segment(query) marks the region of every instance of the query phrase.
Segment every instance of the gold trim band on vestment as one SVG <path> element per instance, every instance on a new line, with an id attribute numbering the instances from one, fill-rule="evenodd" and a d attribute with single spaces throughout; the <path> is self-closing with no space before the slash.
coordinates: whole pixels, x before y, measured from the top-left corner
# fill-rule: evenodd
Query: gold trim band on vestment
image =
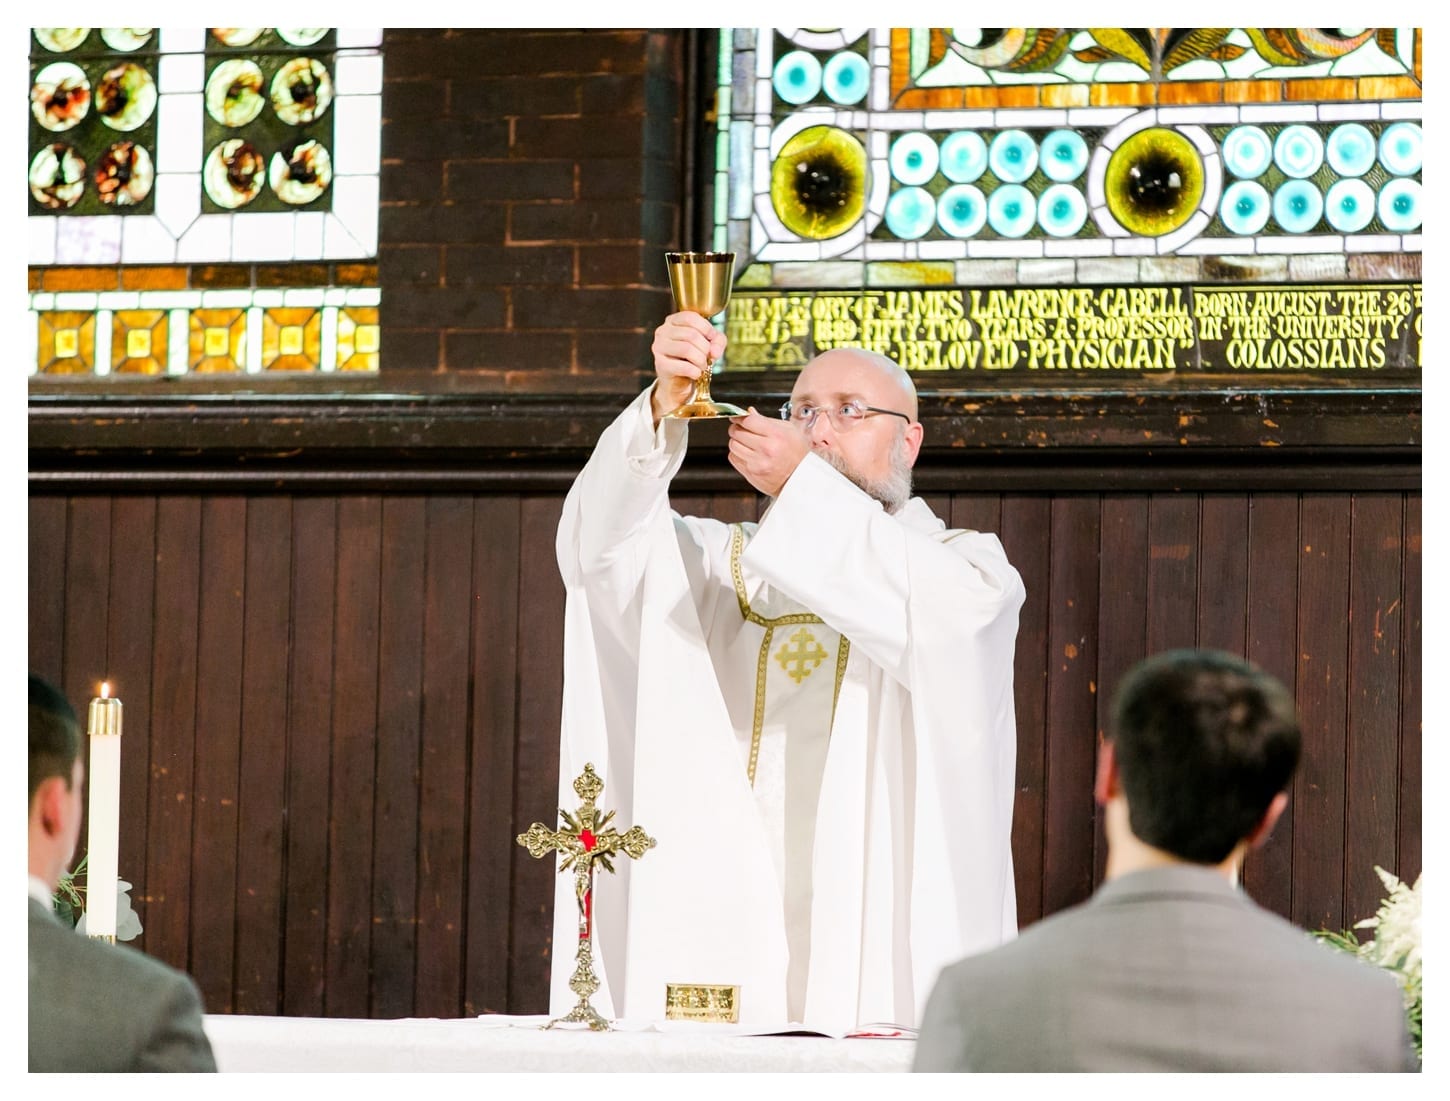
<path id="1" fill-rule="evenodd" d="M 732 579 L 742 617 L 747 621 L 762 626 L 764 633 L 758 659 L 751 742 L 747 770 L 749 783 L 753 787 L 763 729 L 769 652 L 775 627 L 798 624 L 824 624 L 820 617 L 811 613 L 794 613 L 772 618 L 763 617 L 752 610 L 745 588 L 740 560 L 744 545 L 743 527 L 739 523 L 731 525 L 731 543 L 730 558 Z M 849 655 L 850 643 L 844 635 L 840 635 L 831 713 L 832 725 Z"/>

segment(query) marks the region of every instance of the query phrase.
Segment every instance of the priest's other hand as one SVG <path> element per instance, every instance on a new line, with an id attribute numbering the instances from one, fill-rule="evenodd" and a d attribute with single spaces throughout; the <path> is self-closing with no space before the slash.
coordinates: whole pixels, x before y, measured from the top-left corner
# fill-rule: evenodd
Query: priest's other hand
<path id="1" fill-rule="evenodd" d="M 729 461 L 757 491 L 771 497 L 776 497 L 811 447 L 809 438 L 793 425 L 777 418 L 766 417 L 751 407 L 750 412 L 742 417 L 732 418 L 729 430 Z"/>
<path id="2" fill-rule="evenodd" d="M 655 331 L 652 349 L 657 379 L 651 397 L 652 410 L 656 426 L 662 417 L 687 402 L 692 395 L 694 383 L 707 365 L 719 360 L 725 351 L 726 337 L 699 314 L 687 310 L 669 315 Z"/>

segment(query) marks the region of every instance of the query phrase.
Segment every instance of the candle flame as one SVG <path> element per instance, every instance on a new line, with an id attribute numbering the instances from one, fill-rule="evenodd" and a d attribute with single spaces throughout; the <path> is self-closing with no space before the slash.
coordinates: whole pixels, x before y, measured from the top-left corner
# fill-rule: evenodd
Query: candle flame
<path id="1" fill-rule="evenodd" d="M 109 686 L 108 682 L 103 682 L 101 688 L 101 698 L 106 700 L 109 696 Z"/>

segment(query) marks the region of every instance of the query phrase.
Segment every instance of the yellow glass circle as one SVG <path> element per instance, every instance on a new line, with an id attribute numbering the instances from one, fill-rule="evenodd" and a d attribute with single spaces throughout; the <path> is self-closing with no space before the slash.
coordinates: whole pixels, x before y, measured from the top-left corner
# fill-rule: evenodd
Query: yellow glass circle
<path id="1" fill-rule="evenodd" d="M 771 202 L 783 224 L 792 232 L 811 239 L 826 239 L 837 236 L 859 220 L 864 213 L 867 187 L 867 157 L 861 142 L 847 131 L 832 126 L 820 125 L 805 129 L 788 140 L 772 165 Z"/>
<path id="2" fill-rule="evenodd" d="M 1105 172 L 1105 193 L 1109 211 L 1123 227 L 1138 235 L 1157 237 L 1183 226 L 1198 208 L 1204 189 L 1204 166 L 1198 150 L 1189 139 L 1171 129 L 1155 127 L 1140 131 L 1127 139 L 1112 154 Z"/>

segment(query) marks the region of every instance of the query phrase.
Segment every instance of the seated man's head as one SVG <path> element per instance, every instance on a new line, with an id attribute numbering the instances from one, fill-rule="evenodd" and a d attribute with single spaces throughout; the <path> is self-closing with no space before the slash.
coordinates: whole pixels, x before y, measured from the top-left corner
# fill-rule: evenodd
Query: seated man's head
<path id="1" fill-rule="evenodd" d="M 886 356 L 859 349 L 841 348 L 822 353 L 804 367 L 795 381 L 789 407 L 791 421 L 807 435 L 814 451 L 891 512 L 899 510 L 911 496 L 911 470 L 920 451 L 923 429 L 917 418 L 916 390 L 908 374 Z"/>
<path id="2" fill-rule="evenodd" d="M 42 679 L 31 674 L 29 682 L 29 872 L 54 888 L 74 855 L 82 818 L 82 770 L 80 728 L 73 710 L 63 695 Z"/>
<path id="3" fill-rule="evenodd" d="M 1109 809 L 1109 842 L 1113 841 L 1114 800 L 1125 801 L 1127 825 L 1135 839 L 1181 860 L 1215 866 L 1265 838 L 1287 801 L 1285 791 L 1299 759 L 1301 738 L 1291 695 L 1277 680 L 1240 658 L 1216 651 L 1177 650 L 1155 655 L 1132 668 L 1121 683 L 1114 702 L 1112 726 L 1100 757 L 1097 796 Z"/>

